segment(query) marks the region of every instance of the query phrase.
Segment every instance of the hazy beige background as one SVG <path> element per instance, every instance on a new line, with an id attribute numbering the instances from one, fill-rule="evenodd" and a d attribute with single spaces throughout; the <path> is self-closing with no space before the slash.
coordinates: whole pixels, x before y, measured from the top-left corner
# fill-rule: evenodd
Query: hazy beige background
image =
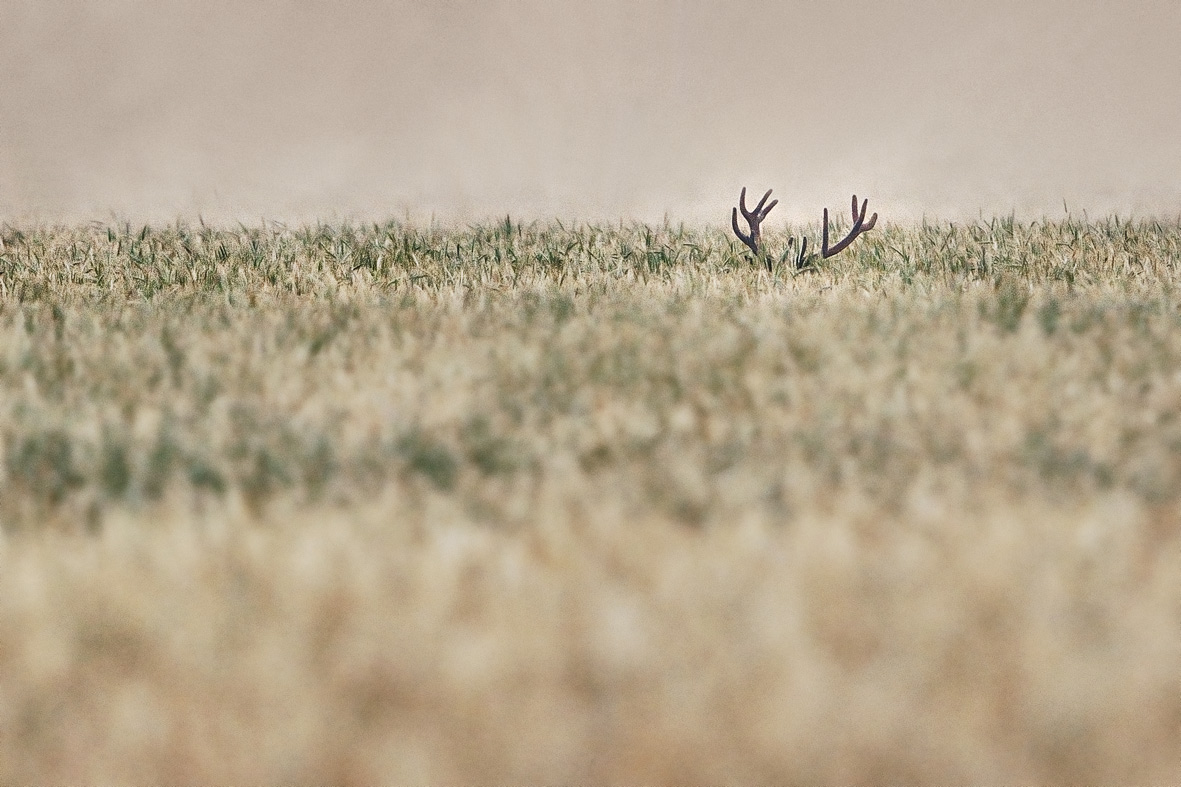
<path id="1" fill-rule="evenodd" d="M 822 205 L 843 206 L 854 189 L 890 218 L 975 216 L 978 212 L 1061 215 L 1065 199 L 1073 212 L 1178 215 L 1181 205 L 1181 4 L 1173 0 L 1116 3 L 1087 0 L 756 2 L 437 0 L 433 2 L 229 2 L 0 0 L 0 219 L 169 219 L 181 214 L 241 220 L 403 216 L 471 219 L 497 214 L 591 219 L 618 216 L 726 221 L 739 186 L 775 187 L 783 203 L 775 218 L 817 219 Z"/>

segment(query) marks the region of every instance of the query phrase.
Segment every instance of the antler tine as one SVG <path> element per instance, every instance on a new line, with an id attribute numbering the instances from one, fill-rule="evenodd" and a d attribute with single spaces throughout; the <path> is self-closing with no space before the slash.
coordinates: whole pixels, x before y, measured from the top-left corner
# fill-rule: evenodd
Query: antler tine
<path id="1" fill-rule="evenodd" d="M 753 210 L 748 210 L 745 203 L 745 196 L 746 190 L 744 186 L 740 194 L 740 207 L 743 215 L 749 222 L 753 220 L 761 222 L 778 202 L 778 200 L 773 201 L 764 207 L 773 190 L 769 189 L 762 197 Z"/>
<path id="2" fill-rule="evenodd" d="M 750 235 L 744 234 L 740 229 L 738 221 L 738 208 L 732 208 L 732 228 L 737 237 L 747 246 L 751 249 L 752 253 L 757 256 L 758 252 L 757 245 L 757 241 Z"/>
<path id="3" fill-rule="evenodd" d="M 762 197 L 759 202 L 755 207 L 753 212 L 757 214 L 763 212 L 764 205 L 765 205 L 773 190 L 774 189 L 768 189 Z"/>
<path id="4" fill-rule="evenodd" d="M 857 207 L 857 198 L 854 194 L 852 212 L 854 223 L 862 223 L 861 233 L 871 230 L 876 224 L 878 213 L 873 213 L 868 222 L 864 221 L 865 214 L 867 209 L 868 199 L 863 200 L 859 214 Z"/>
<path id="5" fill-rule="evenodd" d="M 826 259 L 829 255 L 829 245 L 828 241 L 829 237 L 829 220 L 827 208 L 823 208 L 823 215 L 822 254 Z"/>
<path id="6" fill-rule="evenodd" d="M 747 211 L 745 207 L 744 194 L 745 196 L 745 187 L 740 199 L 743 209 L 743 214 L 748 220 L 756 216 L 760 222 L 765 217 L 776 204 L 778 200 L 773 201 L 769 206 L 764 207 L 773 190 L 769 188 L 752 211 Z"/>
<path id="7" fill-rule="evenodd" d="M 828 213 L 827 208 L 824 209 L 823 218 L 823 231 L 822 252 L 823 258 L 829 258 L 839 253 L 849 246 L 859 235 L 871 229 L 876 225 L 877 213 L 873 214 L 868 223 L 864 222 L 868 204 L 868 199 L 863 200 L 859 212 L 856 194 L 852 199 L 852 212 L 853 225 L 847 236 L 830 249 L 828 245 Z"/>
<path id="8" fill-rule="evenodd" d="M 757 259 L 759 255 L 760 224 L 777 204 L 778 200 L 767 202 L 774 190 L 768 189 L 753 210 L 748 209 L 745 202 L 746 186 L 740 191 L 739 207 L 732 209 L 732 227 L 736 235 L 751 251 Z M 738 222 L 739 209 L 747 222 L 750 230 L 748 234 L 741 231 Z"/>

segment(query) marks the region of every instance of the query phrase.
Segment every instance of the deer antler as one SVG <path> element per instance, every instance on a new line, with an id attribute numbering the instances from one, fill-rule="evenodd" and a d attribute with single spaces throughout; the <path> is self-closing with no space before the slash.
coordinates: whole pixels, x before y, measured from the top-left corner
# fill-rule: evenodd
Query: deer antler
<path id="1" fill-rule="evenodd" d="M 869 221 L 865 222 L 868 199 L 864 200 L 859 211 L 856 194 L 852 199 L 852 213 L 853 225 L 848 235 L 834 246 L 830 248 L 828 244 L 829 230 L 829 223 L 827 207 L 823 213 L 823 225 L 822 256 L 826 259 L 838 254 L 850 245 L 859 235 L 872 229 L 875 225 L 878 217 L 877 212 L 873 213 Z"/>
<path id="2" fill-rule="evenodd" d="M 795 263 L 796 270 L 801 271 L 811 267 L 807 252 L 808 246 L 808 239 L 804 235 L 801 240 L 801 244 Z M 794 241 L 794 238 L 789 238 L 789 249 Z"/>
<path id="3" fill-rule="evenodd" d="M 743 215 L 749 225 L 750 231 L 749 235 L 742 232 L 739 227 L 738 220 L 739 207 L 732 210 L 732 227 L 737 237 L 750 248 L 757 260 L 759 256 L 760 224 L 778 203 L 777 199 L 766 204 L 773 190 L 769 188 L 753 210 L 748 210 L 745 203 L 746 188 L 742 187 L 739 204 Z M 767 263 L 769 270 L 772 264 L 768 259 Z"/>

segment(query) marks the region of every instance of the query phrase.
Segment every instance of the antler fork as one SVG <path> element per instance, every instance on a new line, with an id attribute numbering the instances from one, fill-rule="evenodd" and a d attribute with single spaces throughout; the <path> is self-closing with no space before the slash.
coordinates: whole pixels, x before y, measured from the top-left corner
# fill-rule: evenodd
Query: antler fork
<path id="1" fill-rule="evenodd" d="M 822 256 L 826 259 L 838 254 L 850 245 L 859 235 L 872 229 L 876 224 L 878 213 L 873 213 L 869 221 L 865 222 L 868 199 L 864 200 L 859 211 L 857 197 L 853 194 L 852 201 L 852 213 L 853 225 L 848 235 L 834 246 L 830 248 L 828 244 L 829 232 L 829 221 L 827 207 L 823 212 L 823 223 Z"/>
<path id="2" fill-rule="evenodd" d="M 777 199 L 766 204 L 773 190 L 769 188 L 753 210 L 748 210 L 745 203 L 746 188 L 742 187 L 739 204 L 741 211 L 749 226 L 750 230 L 749 234 L 744 233 L 739 229 L 738 218 L 739 207 L 732 210 L 732 228 L 738 238 L 749 247 L 757 260 L 759 256 L 760 225 L 770 212 L 778 203 Z M 771 265 L 769 259 L 767 263 L 769 270 Z"/>

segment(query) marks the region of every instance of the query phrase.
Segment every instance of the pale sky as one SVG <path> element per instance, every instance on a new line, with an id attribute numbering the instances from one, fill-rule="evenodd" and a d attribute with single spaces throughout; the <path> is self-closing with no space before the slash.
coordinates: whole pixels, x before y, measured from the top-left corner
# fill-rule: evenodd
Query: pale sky
<path id="1" fill-rule="evenodd" d="M 770 2 L 441 0 L 431 2 L 92 0 L 0 0 L 0 220 L 170 220 L 179 216 L 231 221 L 410 217 L 466 222 L 494 216 L 707 221 L 724 224 L 743 184 L 758 193 L 773 187 L 781 202 L 772 220 L 817 221 L 822 208 L 843 209 L 855 191 L 886 219 L 959 218 L 1014 212 L 1023 217 L 1061 216 L 1064 201 L 1073 213 L 1181 216 L 1181 2 L 1072 0 Z"/>

